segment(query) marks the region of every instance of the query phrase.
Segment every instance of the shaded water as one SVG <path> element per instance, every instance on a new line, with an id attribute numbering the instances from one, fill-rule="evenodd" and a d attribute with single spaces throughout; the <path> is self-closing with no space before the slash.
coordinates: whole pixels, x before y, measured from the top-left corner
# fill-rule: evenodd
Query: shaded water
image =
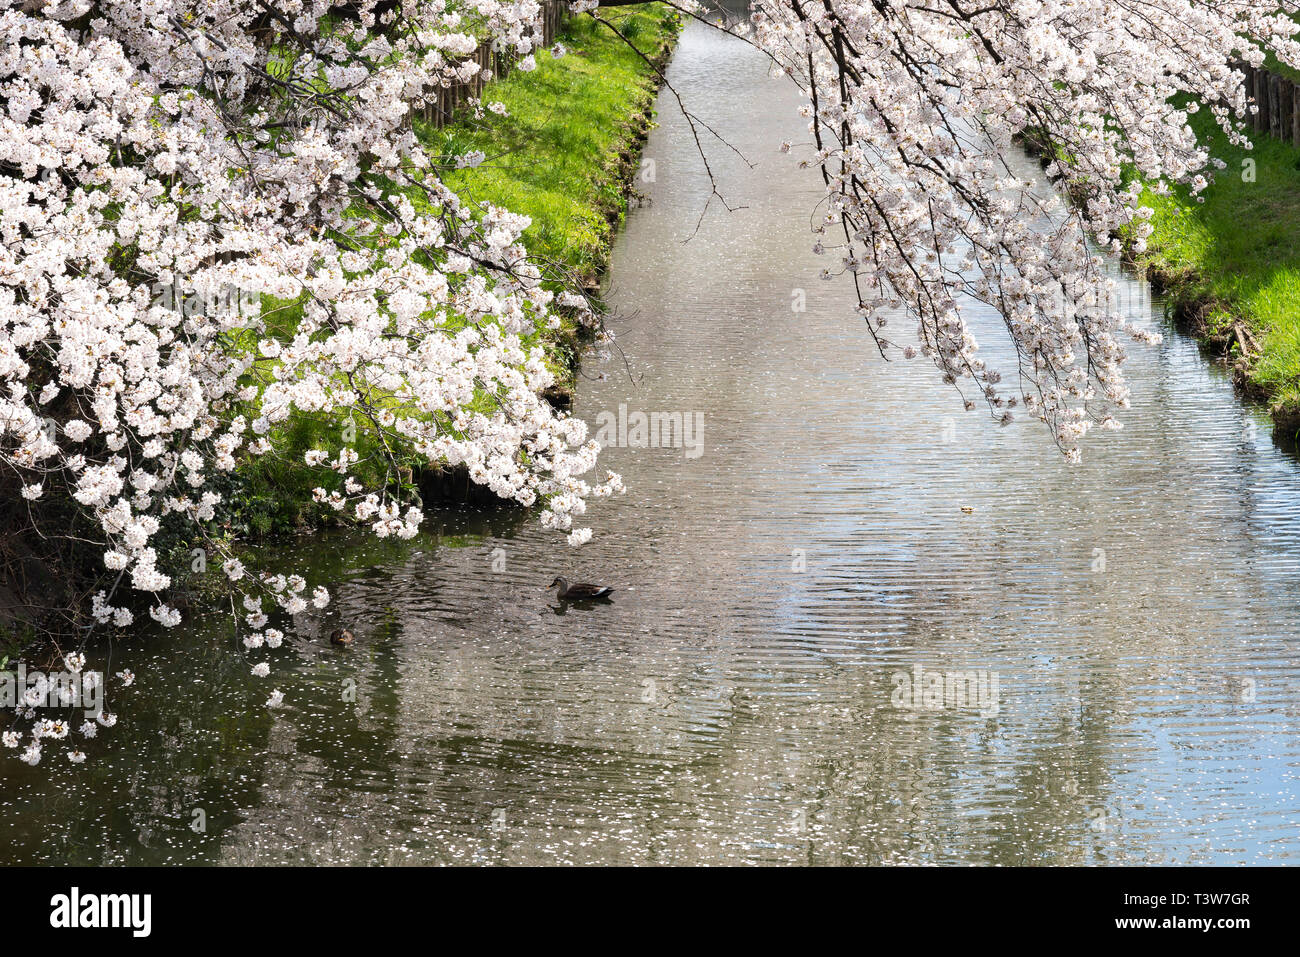
<path id="1" fill-rule="evenodd" d="M 1129 370 L 1136 400 L 1123 433 L 1095 435 L 1080 467 L 1066 467 L 1040 425 L 999 426 L 970 413 L 923 363 L 882 363 L 854 318 L 845 283 L 821 283 L 806 224 L 821 194 L 820 180 L 772 147 L 804 135 L 795 97 L 747 47 L 692 25 L 669 74 L 682 95 L 757 165 L 712 151 L 724 195 L 747 208 L 728 214 L 714 204 L 689 243 L 709 191 L 683 119 L 666 101 L 645 155 L 655 161 L 650 205 L 633 213 L 614 255 L 610 294 L 626 359 L 589 357 L 576 411 L 590 421 L 619 409 L 703 414 L 702 450 L 612 448 L 605 463 L 623 473 L 630 494 L 592 509 L 596 539 L 575 552 L 521 515 L 444 512 L 411 544 L 332 535 L 284 550 L 290 566 L 335 592 L 338 618 L 297 623 L 317 640 L 273 653 L 273 678 L 253 679 L 219 615 L 200 616 L 180 641 L 137 639 L 114 657 L 141 677 L 112 704 L 122 721 L 90 746 L 85 766 L 7 764 L 0 794 L 0 857 L 9 862 L 148 863 L 413 862 L 1224 863 L 1300 861 L 1296 829 L 1300 655 L 1300 481 L 1295 464 L 1270 447 L 1265 422 L 1234 400 L 1229 383 L 1180 336 L 1135 356 Z M 999 683 L 984 707 L 900 708 L 894 690 L 915 669 L 977 672 Z M 563 572 L 616 586 L 613 604 L 562 608 L 541 586 Z M 341 619 L 359 635 L 353 651 L 335 651 L 318 638 Z M 1133 310 L 1161 315 L 1142 284 L 1123 280 Z M 997 318 L 972 319 L 993 350 Z M 273 686 L 288 698 L 275 713 L 260 706 Z"/>

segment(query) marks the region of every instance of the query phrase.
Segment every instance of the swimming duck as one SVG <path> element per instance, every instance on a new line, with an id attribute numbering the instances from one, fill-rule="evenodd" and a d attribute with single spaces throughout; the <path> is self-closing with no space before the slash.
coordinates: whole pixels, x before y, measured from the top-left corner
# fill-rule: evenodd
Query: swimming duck
<path id="1" fill-rule="evenodd" d="M 353 633 L 346 629 L 336 629 L 330 634 L 329 639 L 332 644 L 345 647 L 352 645 L 354 641 L 354 637 Z"/>
<path id="2" fill-rule="evenodd" d="M 570 584 L 566 578 L 557 576 L 547 588 L 558 587 L 558 598 L 562 600 L 592 600 L 606 597 L 612 594 L 613 589 L 607 586 L 585 583 L 576 583 Z"/>

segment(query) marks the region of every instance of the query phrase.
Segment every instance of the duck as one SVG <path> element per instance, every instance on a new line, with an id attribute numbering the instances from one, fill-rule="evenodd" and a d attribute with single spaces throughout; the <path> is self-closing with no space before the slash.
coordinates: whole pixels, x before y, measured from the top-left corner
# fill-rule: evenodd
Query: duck
<path id="1" fill-rule="evenodd" d="M 329 636 L 330 643 L 335 645 L 344 647 L 351 646 L 354 641 L 354 636 L 352 632 L 346 629 L 335 629 Z"/>
<path id="2" fill-rule="evenodd" d="M 565 577 L 557 576 L 547 588 L 553 588 L 558 586 L 558 598 L 562 600 L 590 600 L 604 598 L 612 594 L 613 589 L 608 586 L 586 583 L 569 583 Z"/>

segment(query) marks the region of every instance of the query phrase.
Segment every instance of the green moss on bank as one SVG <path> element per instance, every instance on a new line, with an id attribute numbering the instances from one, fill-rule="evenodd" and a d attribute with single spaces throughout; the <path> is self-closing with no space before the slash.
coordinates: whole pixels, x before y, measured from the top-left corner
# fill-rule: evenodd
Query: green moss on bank
<path id="1" fill-rule="evenodd" d="M 1194 127 L 1213 155 L 1228 164 L 1196 202 L 1181 188 L 1164 197 L 1148 193 L 1144 201 L 1156 210 L 1148 251 L 1137 259 L 1166 291 L 1193 333 L 1235 359 L 1237 379 L 1249 395 L 1276 400 L 1275 416 L 1282 431 L 1291 431 L 1292 410 L 1300 410 L 1300 150 L 1266 135 L 1255 136 L 1253 152 L 1232 146 L 1207 113 L 1194 116 Z"/>

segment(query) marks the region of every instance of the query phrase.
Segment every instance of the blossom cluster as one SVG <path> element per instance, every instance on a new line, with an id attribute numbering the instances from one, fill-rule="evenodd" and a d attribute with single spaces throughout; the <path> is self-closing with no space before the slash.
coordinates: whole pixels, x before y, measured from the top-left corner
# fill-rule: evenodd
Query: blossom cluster
<path id="1" fill-rule="evenodd" d="M 1098 248 L 1144 250 L 1152 211 L 1140 203 L 1142 183 L 1204 190 L 1213 164 L 1189 125 L 1190 114 L 1207 108 L 1234 142 L 1241 142 L 1248 109 L 1238 63 L 1260 64 L 1268 51 L 1290 65 L 1300 65 L 1295 1 L 1221 0 L 971 0 L 754 0 L 751 16 L 755 40 L 806 93 L 813 154 L 804 162 L 821 170 L 828 191 L 817 221 L 817 251 L 832 260 L 823 277 L 848 275 L 857 288 L 861 313 L 882 351 L 929 357 L 946 381 L 964 391 L 967 409 L 982 401 L 1005 423 L 1021 405 L 1048 424 L 1066 457 L 1077 461 L 1081 440 L 1094 424 L 1117 428 L 1113 412 L 1129 405 L 1122 372 L 1125 339 L 1152 340 L 1120 312 Z M 982 358 L 962 312 L 972 302 L 988 304 L 1002 316 L 1017 354 L 1007 381 Z M 1005 159 L 1017 140 L 1030 140 L 1045 151 L 1058 192 L 1035 190 Z M 903 306 L 916 321 L 917 342 L 901 344 L 884 330 L 890 314 Z M 1061 193 L 1079 201 L 1063 210 Z"/>
<path id="2" fill-rule="evenodd" d="M 160 558 L 160 531 L 179 522 L 202 539 L 225 505 L 220 478 L 249 458 L 276 454 L 281 429 L 297 415 L 348 423 L 336 448 L 315 450 L 301 465 L 323 473 L 318 499 L 382 536 L 412 537 L 423 518 L 417 502 L 403 499 L 398 463 L 403 456 L 456 465 L 504 499 L 544 506 L 543 521 L 579 544 L 588 533 L 572 526 L 590 498 L 622 489 L 616 474 L 591 479 L 598 449 L 581 423 L 555 411 L 538 395 L 553 382 L 537 332 L 556 323 L 557 304 L 519 238 L 530 221 L 489 204 L 467 205 L 441 183 L 439 161 L 422 150 L 410 118 L 441 89 L 481 69 L 469 56 L 486 32 L 500 52 L 528 64 L 542 34 L 536 0 L 11 0 L 0 5 L 0 475 L 36 527 L 49 502 L 73 504 L 102 546 L 105 583 L 90 603 L 93 624 L 125 628 L 143 603 L 165 627 L 182 619 L 165 597 L 177 574 Z M 216 542 L 231 581 L 245 583 L 245 649 L 279 645 L 261 600 L 290 615 L 307 608 L 306 583 L 273 575 L 251 576 Z M 369 488 L 354 475 L 361 455 L 379 456 L 390 480 Z M 309 600 L 319 608 L 329 598 L 321 588 Z M 365 450 L 347 436 L 365 430 Z"/>

